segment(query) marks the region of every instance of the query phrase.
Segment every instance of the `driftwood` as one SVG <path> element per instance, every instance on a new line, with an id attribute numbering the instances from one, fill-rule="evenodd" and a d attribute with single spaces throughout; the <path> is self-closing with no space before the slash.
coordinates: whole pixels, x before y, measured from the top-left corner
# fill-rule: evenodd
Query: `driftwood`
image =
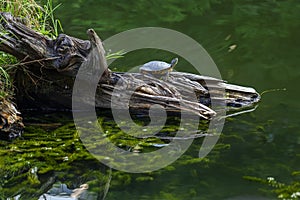
<path id="1" fill-rule="evenodd" d="M 226 104 L 228 110 L 237 108 L 242 108 L 254 105 L 260 98 L 259 94 L 253 89 L 245 87 L 228 84 L 225 81 L 209 77 L 187 73 L 171 72 L 168 81 L 164 81 L 137 73 L 122 73 L 112 72 L 105 67 L 104 49 L 101 42 L 96 33 L 89 29 L 88 33 L 90 40 L 82 40 L 61 33 L 56 39 L 51 39 L 36 32 L 22 23 L 22 21 L 8 13 L 0 13 L 0 30 L 6 34 L 0 35 L 0 51 L 8 53 L 16 57 L 21 62 L 16 66 L 15 81 L 17 92 L 16 99 L 20 107 L 41 107 L 70 109 L 72 100 L 72 89 L 75 77 L 83 63 L 88 64 L 92 62 L 99 62 L 104 72 L 98 84 L 95 101 L 96 101 L 96 107 L 103 108 L 110 108 L 113 106 L 122 109 L 147 110 L 154 104 L 158 104 L 162 106 L 167 110 L 171 112 L 177 112 L 184 111 L 196 114 L 205 119 L 209 119 L 216 114 L 217 111 L 210 108 L 212 100 L 221 104 Z M 120 101 L 117 105 L 112 105 L 112 96 L 121 99 L 125 98 L 130 91 L 133 94 L 130 99 L 129 103 Z M 187 97 L 196 94 L 197 101 L 192 101 Z"/>

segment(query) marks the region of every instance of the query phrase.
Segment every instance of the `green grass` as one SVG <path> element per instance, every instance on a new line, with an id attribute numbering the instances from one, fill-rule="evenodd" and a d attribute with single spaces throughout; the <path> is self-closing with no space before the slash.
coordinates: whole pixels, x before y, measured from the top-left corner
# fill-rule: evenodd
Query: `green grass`
<path id="1" fill-rule="evenodd" d="M 10 78 L 9 73 L 10 69 L 9 64 L 16 63 L 16 59 L 12 56 L 2 52 L 0 52 L 0 98 L 6 98 L 12 95 L 13 93 L 13 88 L 11 83 L 12 81 Z"/>
<path id="2" fill-rule="evenodd" d="M 121 51 L 113 52 L 115 53 L 109 52 L 107 53 L 106 58 L 107 60 L 114 59 L 123 58 L 126 53 L 125 50 L 119 50 Z"/>
<path id="3" fill-rule="evenodd" d="M 0 98 L 5 98 L 10 95 L 11 89 L 11 84 L 9 76 L 7 72 L 1 67 L 0 68 Z"/>
<path id="4" fill-rule="evenodd" d="M 54 12 L 60 5 L 60 4 L 54 7 L 53 8 L 53 4 L 52 0 L 47 0 L 46 4 L 42 6 L 33 0 L 1 0 L 0 2 L 1 12 L 10 12 L 15 16 L 24 19 L 25 24 L 31 28 L 39 32 L 52 38 L 54 38 L 58 36 L 60 30 L 63 31 L 60 21 L 54 17 Z"/>
<path id="5" fill-rule="evenodd" d="M 0 0 L 0 4 L 1 12 L 10 12 L 13 16 L 21 18 L 25 24 L 34 30 L 51 38 L 56 38 L 61 30 L 63 31 L 61 24 L 59 20 L 55 19 L 54 15 L 54 11 L 60 6 L 58 5 L 54 7 L 53 6 L 52 0 L 47 0 L 46 5 L 40 5 L 33 0 Z M 11 83 L 12 81 L 9 75 L 17 65 L 13 65 L 17 63 L 17 61 L 14 57 L 3 52 L 0 52 L 0 98 L 11 97 L 13 88 Z M 8 33 L 5 31 L 6 30 L 0 30 L 0 36 Z"/>
<path id="6" fill-rule="evenodd" d="M 60 21 L 54 17 L 54 11 L 62 4 L 59 4 L 54 7 L 53 6 L 52 0 L 47 0 L 47 2 L 45 6 L 44 4 L 43 11 L 44 11 L 41 17 L 43 19 L 41 24 L 42 24 L 41 28 L 37 31 L 39 31 L 43 34 L 52 36 L 53 37 L 57 37 L 59 33 L 59 30 L 63 31 L 63 29 Z M 50 24 L 47 23 L 49 22 Z"/>

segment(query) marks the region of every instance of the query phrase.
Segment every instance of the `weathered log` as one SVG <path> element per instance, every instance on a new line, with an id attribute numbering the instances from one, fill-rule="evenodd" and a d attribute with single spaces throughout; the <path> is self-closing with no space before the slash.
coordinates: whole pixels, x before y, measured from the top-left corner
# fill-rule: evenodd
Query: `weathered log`
<path id="1" fill-rule="evenodd" d="M 16 109 L 12 102 L 3 98 L 0 98 L 0 138 L 3 139 L 7 139 L 9 140 L 17 137 L 21 135 L 24 126 L 22 122 L 22 117 L 21 119 L 20 114 Z"/>
<path id="2" fill-rule="evenodd" d="M 0 50 L 11 54 L 16 57 L 21 61 L 17 67 L 17 71 L 15 80 L 18 88 L 17 98 L 22 105 L 30 103 L 31 106 L 46 106 L 56 108 L 71 108 L 72 90 L 74 79 L 80 67 L 84 64 L 88 64 L 97 62 L 102 63 L 105 61 L 104 52 L 101 41 L 94 31 L 88 31 L 90 41 L 78 39 L 61 33 L 56 39 L 51 39 L 38 33 L 21 23 L 22 22 L 8 13 L 1 13 L 1 29 L 5 34 L 0 35 Z M 170 73 L 170 77 L 165 81 L 137 73 L 123 73 L 111 72 L 102 65 L 100 66 L 104 72 L 98 84 L 96 95 L 96 107 L 109 108 L 114 107 L 122 109 L 148 109 L 154 104 L 158 104 L 164 107 L 167 111 L 174 112 L 187 111 L 198 115 L 205 119 L 209 119 L 217 113 L 210 108 L 212 100 L 226 104 L 228 109 L 237 107 L 242 108 L 251 106 L 260 100 L 260 96 L 254 89 L 228 84 L 225 81 L 209 77 L 177 72 Z M 116 105 L 112 105 L 112 97 L 123 99 L 132 93 L 129 102 L 121 101 Z M 197 101 L 190 100 L 186 97 L 196 95 Z M 97 52 L 92 50 L 97 48 Z M 81 101 L 85 101 L 84 96 Z"/>

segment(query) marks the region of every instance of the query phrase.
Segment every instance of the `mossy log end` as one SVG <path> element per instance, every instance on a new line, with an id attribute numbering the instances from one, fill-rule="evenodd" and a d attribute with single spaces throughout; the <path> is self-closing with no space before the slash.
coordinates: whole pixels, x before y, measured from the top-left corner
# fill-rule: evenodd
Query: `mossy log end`
<path id="1" fill-rule="evenodd" d="M 170 73 L 169 81 L 164 81 L 137 73 L 124 73 L 112 72 L 105 67 L 104 49 L 101 40 L 94 31 L 88 30 L 89 40 L 83 40 L 69 36 L 61 33 L 56 39 L 52 39 L 40 34 L 23 24 L 22 21 L 14 17 L 9 13 L 0 13 L 0 29 L 7 34 L 0 35 L 0 51 L 8 53 L 19 59 L 20 63 L 16 65 L 15 84 L 17 91 L 16 97 L 19 107 L 71 108 L 72 98 L 72 90 L 75 77 L 83 63 L 90 63 L 92 58 L 94 63 L 99 63 L 100 67 L 104 72 L 98 84 L 95 101 L 96 101 L 96 107 L 105 108 L 117 107 L 121 109 L 132 109 L 136 110 L 149 109 L 151 105 L 158 104 L 164 107 L 171 112 L 179 112 L 183 110 L 189 112 L 196 114 L 205 119 L 209 119 L 216 114 L 217 111 L 210 108 L 211 100 L 215 100 L 221 104 L 226 104 L 228 109 L 239 107 L 241 108 L 251 106 L 258 102 L 260 98 L 259 94 L 255 90 L 251 88 L 227 84 L 225 81 L 209 77 L 177 72 Z M 118 105 L 112 105 L 111 97 L 114 97 L 122 99 L 129 91 L 133 91 L 129 104 L 120 102 Z M 197 101 L 191 101 L 186 97 L 193 93 L 196 94 Z M 93 52 L 98 52 L 98 56 L 93 56 Z M 83 97 L 81 101 L 85 101 Z"/>

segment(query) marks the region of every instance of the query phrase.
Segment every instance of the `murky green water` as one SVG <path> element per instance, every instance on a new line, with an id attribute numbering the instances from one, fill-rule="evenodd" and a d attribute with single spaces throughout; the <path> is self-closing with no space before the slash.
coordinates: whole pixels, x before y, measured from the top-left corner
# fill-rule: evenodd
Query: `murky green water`
<path id="1" fill-rule="evenodd" d="M 54 183 L 61 187 L 60 183 L 65 184 L 70 188 L 78 188 L 81 184 L 88 183 L 89 187 L 85 199 L 101 199 L 109 186 L 106 200 L 123 199 L 166 199 L 171 200 L 196 199 L 204 200 L 227 199 L 276 199 L 276 195 L 270 192 L 272 188 L 260 183 L 247 180 L 246 176 L 262 178 L 273 177 L 280 181 L 287 183 L 299 179 L 300 163 L 300 135 L 299 118 L 300 110 L 298 82 L 300 75 L 299 65 L 300 5 L 299 1 L 266 1 L 216 1 L 210 0 L 196 1 L 108 1 L 104 0 L 98 1 L 63 1 L 55 16 L 61 20 L 66 34 L 86 39 L 85 31 L 89 28 L 94 28 L 101 37 L 105 39 L 119 32 L 138 27 L 150 26 L 170 28 L 188 35 L 200 43 L 208 52 L 216 63 L 224 79 L 231 83 L 254 87 L 260 92 L 271 89 L 287 89 L 283 91 L 277 91 L 264 94 L 258 108 L 254 112 L 227 119 L 221 136 L 214 150 L 203 160 L 196 159 L 202 140 L 198 138 L 185 154 L 173 164 L 156 172 L 144 174 L 131 174 L 113 171 L 111 176 L 109 169 L 100 164 L 84 149 L 69 117 L 65 115 L 56 115 L 55 119 L 49 121 L 50 116 L 43 116 L 44 122 L 40 117 L 27 120 L 31 123 L 25 131 L 23 140 L 18 140 L 11 143 L 1 142 L 0 154 L 1 176 L 0 198 L 11 197 L 21 193 L 24 199 L 35 199 Z M 112 70 L 125 71 L 148 60 L 155 59 L 169 60 L 172 55 L 153 50 L 141 50 L 127 55 L 123 58 L 113 63 Z M 108 117 L 104 124 L 108 132 L 118 134 L 117 130 Z M 175 70 L 193 72 L 194 68 L 188 68 L 183 60 Z M 146 145 L 157 141 L 147 141 L 142 144 L 129 140 L 132 147 L 138 144 L 143 148 L 153 148 Z M 235 49 L 228 51 L 231 45 L 236 45 Z M 41 127 L 41 123 L 49 124 Z"/>

